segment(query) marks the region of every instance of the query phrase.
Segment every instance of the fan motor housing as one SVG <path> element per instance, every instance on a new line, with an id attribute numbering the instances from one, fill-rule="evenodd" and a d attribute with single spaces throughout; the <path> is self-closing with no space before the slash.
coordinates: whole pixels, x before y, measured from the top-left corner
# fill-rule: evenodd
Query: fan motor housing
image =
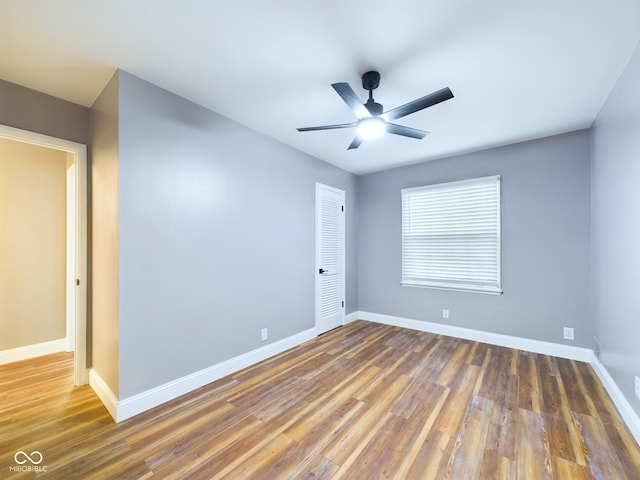
<path id="1" fill-rule="evenodd" d="M 362 84 L 364 89 L 370 91 L 378 88 L 380 80 L 380 76 L 379 72 L 375 71 L 370 71 L 362 74 Z"/>

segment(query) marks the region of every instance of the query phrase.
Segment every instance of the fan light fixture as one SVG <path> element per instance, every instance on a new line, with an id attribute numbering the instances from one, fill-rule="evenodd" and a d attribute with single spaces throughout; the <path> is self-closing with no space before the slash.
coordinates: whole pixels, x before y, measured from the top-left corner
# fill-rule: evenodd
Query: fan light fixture
<path id="1" fill-rule="evenodd" d="M 381 136 L 385 133 L 386 129 L 385 122 L 381 119 L 377 117 L 368 117 L 360 120 L 356 129 L 356 133 L 359 138 L 363 140 L 371 140 L 377 138 Z"/>

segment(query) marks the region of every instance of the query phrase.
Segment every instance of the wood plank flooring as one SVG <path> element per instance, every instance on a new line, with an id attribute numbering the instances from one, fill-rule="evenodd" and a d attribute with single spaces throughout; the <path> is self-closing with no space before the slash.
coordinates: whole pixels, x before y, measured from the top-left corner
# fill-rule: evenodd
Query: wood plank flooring
<path id="1" fill-rule="evenodd" d="M 404 479 L 587 479 L 640 480 L 640 451 L 589 364 L 384 325 L 357 321 L 116 425 L 89 387 L 72 387 L 72 355 L 57 354 L 0 367 L 0 478 L 107 479 Z M 15 452 L 42 452 L 40 471 L 16 472 Z"/>

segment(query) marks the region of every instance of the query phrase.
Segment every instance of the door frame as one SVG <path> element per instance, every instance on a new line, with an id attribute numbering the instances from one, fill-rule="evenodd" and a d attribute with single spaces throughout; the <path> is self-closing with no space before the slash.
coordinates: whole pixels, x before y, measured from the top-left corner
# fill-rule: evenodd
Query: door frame
<path id="1" fill-rule="evenodd" d="M 342 301 L 346 302 L 346 191 L 321 183 L 315 182 L 315 238 L 315 263 L 314 274 L 315 278 L 314 287 L 314 322 L 317 336 L 321 334 L 319 325 L 320 315 L 319 302 L 320 276 L 318 271 L 322 266 L 320 262 L 319 238 L 320 226 L 319 203 L 320 190 L 330 191 L 339 194 L 342 198 L 342 204 L 344 209 L 344 213 L 341 218 L 341 227 L 340 250 L 341 263 L 340 267 L 341 271 L 341 293 Z M 345 324 L 345 303 L 341 310 L 341 325 Z"/>
<path id="2" fill-rule="evenodd" d="M 72 296 L 67 295 L 67 299 L 74 298 L 73 302 L 67 301 L 67 318 L 75 318 L 75 332 L 68 332 L 67 337 L 72 333 L 75 338 L 74 369 L 74 383 L 79 386 L 88 384 L 87 353 L 87 270 L 87 237 L 88 227 L 87 218 L 88 202 L 87 179 L 87 149 L 86 145 L 66 140 L 0 124 L 0 137 L 44 147 L 69 153 L 73 156 L 74 174 L 66 176 L 74 185 L 73 198 L 75 205 L 75 234 L 71 240 L 75 249 L 74 261 L 75 267 L 74 278 L 67 278 L 67 286 L 75 284 Z M 67 320 L 68 330 L 71 322 Z M 67 246 L 71 242 L 67 239 Z"/>

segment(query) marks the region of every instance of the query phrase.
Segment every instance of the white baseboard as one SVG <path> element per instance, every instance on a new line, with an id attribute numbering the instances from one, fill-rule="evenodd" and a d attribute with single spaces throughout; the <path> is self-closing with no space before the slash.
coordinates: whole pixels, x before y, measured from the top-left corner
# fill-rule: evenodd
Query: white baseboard
<path id="1" fill-rule="evenodd" d="M 505 335 L 454 326 L 361 311 L 349 314 L 363 320 L 449 336 L 527 351 L 590 363 L 604 386 L 636 441 L 640 445 L 640 418 L 608 372 L 605 366 L 600 363 L 593 350 L 548 342 Z"/>
<path id="2" fill-rule="evenodd" d="M 631 405 L 605 367 L 597 358 L 594 353 L 593 360 L 591 363 L 594 370 L 600 379 L 630 431 L 640 446 L 640 418 Z"/>
<path id="3" fill-rule="evenodd" d="M 89 385 L 100 399 L 107 409 L 112 417 L 117 421 L 117 410 L 118 404 L 117 397 L 107 385 L 96 370 L 92 368 L 89 371 Z"/>
<path id="4" fill-rule="evenodd" d="M 507 347 L 591 363 L 596 372 L 635 439 L 640 445 L 640 418 L 635 412 L 606 369 L 598 360 L 593 351 L 589 349 L 523 338 L 405 318 L 368 312 L 356 311 L 345 316 L 345 325 L 358 319 L 391 325 Z M 90 369 L 90 384 L 116 422 L 120 422 L 207 384 L 310 340 L 316 336 L 315 327 L 188 375 L 133 396 L 119 401 L 95 370 Z"/>
<path id="5" fill-rule="evenodd" d="M 120 422 L 221 378 L 273 356 L 316 337 L 316 329 L 312 328 L 272 343 L 172 381 L 119 401 L 95 371 L 90 371 L 90 384 L 104 404 L 116 422 Z"/>
<path id="6" fill-rule="evenodd" d="M 361 317 L 359 316 L 361 312 L 357 311 L 347 314 L 345 317 L 344 323 L 345 325 L 354 321 L 358 320 Z"/>
<path id="7" fill-rule="evenodd" d="M 587 348 L 577 347 L 495 333 L 442 324 L 368 312 L 358 311 L 359 318 L 364 320 L 444 335 L 501 346 L 570 359 L 588 362 L 594 357 L 593 351 Z"/>
<path id="8" fill-rule="evenodd" d="M 66 351 L 67 345 L 67 339 L 56 340 L 0 351 L 0 365 L 19 361 L 59 352 Z"/>

